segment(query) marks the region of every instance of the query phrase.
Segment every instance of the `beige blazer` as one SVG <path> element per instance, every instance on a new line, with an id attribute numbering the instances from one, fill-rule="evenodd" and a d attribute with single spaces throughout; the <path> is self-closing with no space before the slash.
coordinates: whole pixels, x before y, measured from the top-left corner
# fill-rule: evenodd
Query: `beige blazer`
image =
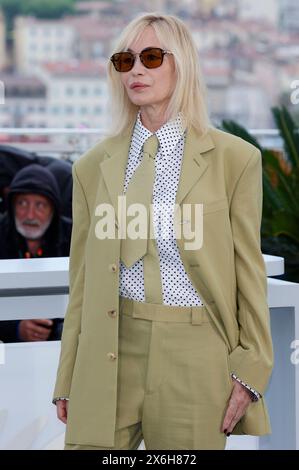
<path id="1" fill-rule="evenodd" d="M 176 240 L 187 273 L 209 311 L 228 348 L 230 370 L 262 394 L 265 392 L 273 366 L 273 353 L 267 297 L 267 283 L 265 267 L 260 247 L 260 229 L 262 210 L 262 164 L 260 151 L 242 139 L 213 128 L 202 138 L 191 128 L 187 133 L 176 201 L 179 205 L 203 203 L 203 244 L 200 249 L 186 250 L 184 237 Z M 68 419 L 66 427 L 65 442 L 108 447 L 114 445 L 117 396 L 117 360 L 111 361 L 109 352 L 118 353 L 118 322 L 120 238 L 99 240 L 94 232 L 98 221 L 97 205 L 104 203 L 112 204 L 116 212 L 116 227 L 118 197 L 122 194 L 131 136 L 131 131 L 119 137 L 106 138 L 88 151 L 73 164 L 73 227 L 71 243 L 69 276 L 70 290 L 69 302 L 64 322 L 58 371 L 53 397 L 69 397 Z M 269 417 L 263 396 L 259 401 L 250 404 L 245 414 L 234 429 L 233 434 L 263 435 L 271 432 Z M 175 227 L 179 227 L 181 211 L 175 215 Z"/>

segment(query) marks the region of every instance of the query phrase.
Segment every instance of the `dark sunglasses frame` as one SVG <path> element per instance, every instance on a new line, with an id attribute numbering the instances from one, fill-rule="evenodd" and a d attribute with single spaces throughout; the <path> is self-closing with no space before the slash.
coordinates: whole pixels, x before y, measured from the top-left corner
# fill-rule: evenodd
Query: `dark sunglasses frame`
<path id="1" fill-rule="evenodd" d="M 153 68 L 157 68 L 161 66 L 163 62 L 164 56 L 164 55 L 168 54 L 172 54 L 172 52 L 156 47 L 148 47 L 144 49 L 139 53 L 135 53 L 128 51 L 121 51 L 123 52 L 113 54 L 110 58 L 110 59 L 113 64 L 116 71 L 121 72 L 127 72 L 131 70 L 134 66 L 137 54 L 139 56 L 140 60 L 145 67 L 150 69 Z M 148 52 L 150 51 L 159 52 L 161 55 L 161 62 L 157 64 L 159 65 L 147 64 L 146 66 L 146 61 L 144 58 L 144 53 Z M 132 61 L 129 67 L 124 70 L 120 70 L 117 65 L 120 58 L 122 54 L 125 54 L 132 58 Z"/>

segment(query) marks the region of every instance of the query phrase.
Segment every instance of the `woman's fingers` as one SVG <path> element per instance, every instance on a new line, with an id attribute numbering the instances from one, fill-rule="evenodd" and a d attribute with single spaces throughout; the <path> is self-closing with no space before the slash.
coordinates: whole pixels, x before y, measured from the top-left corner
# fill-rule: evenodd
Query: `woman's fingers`
<path id="1" fill-rule="evenodd" d="M 226 432 L 224 433 L 231 432 L 227 430 L 231 427 L 231 424 L 238 411 L 238 403 L 233 399 L 233 395 L 232 394 L 226 411 L 221 430 L 221 432 Z"/>
<path id="2" fill-rule="evenodd" d="M 67 414 L 68 404 L 68 400 L 59 400 L 56 402 L 57 412 L 57 416 L 62 422 L 66 424 L 67 420 Z"/>
<path id="3" fill-rule="evenodd" d="M 237 423 L 242 417 L 245 413 L 248 406 L 251 402 L 251 399 L 247 391 L 241 383 L 235 381 L 234 387 L 230 398 L 221 429 L 221 432 L 227 433 L 231 433 Z"/>

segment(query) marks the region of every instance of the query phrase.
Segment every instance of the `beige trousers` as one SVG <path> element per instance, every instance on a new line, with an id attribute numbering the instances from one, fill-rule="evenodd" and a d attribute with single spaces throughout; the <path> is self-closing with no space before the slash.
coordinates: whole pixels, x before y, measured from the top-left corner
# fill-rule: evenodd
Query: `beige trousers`
<path id="1" fill-rule="evenodd" d="M 65 444 L 65 450 L 85 449 L 104 450 L 137 449 L 143 438 L 146 450 L 157 449 L 169 450 L 180 449 L 192 450 L 201 449 L 225 449 L 226 437 L 220 430 L 233 385 L 230 375 L 227 348 L 205 307 L 179 307 L 139 302 L 120 297 L 119 340 L 118 394 L 115 439 L 115 446 L 110 448 L 70 444 Z"/>

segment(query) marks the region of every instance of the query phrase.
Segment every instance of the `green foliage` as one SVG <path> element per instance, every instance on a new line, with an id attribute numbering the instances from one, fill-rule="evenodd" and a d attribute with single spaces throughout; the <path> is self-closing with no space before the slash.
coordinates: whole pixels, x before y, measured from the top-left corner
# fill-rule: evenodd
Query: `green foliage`
<path id="1" fill-rule="evenodd" d="M 27 15 L 33 15 L 40 18 L 45 18 L 49 19 L 58 18 L 67 13 L 71 13 L 73 10 L 74 0 L 26 0 L 26 2 L 22 2 L 22 14 Z"/>
<path id="2" fill-rule="evenodd" d="M 233 121 L 223 121 L 221 126 L 224 130 L 240 137 L 256 146 L 262 152 L 263 174 L 263 216 L 261 229 L 262 251 L 268 254 L 274 254 L 285 257 L 285 270 L 287 279 L 299 282 L 299 128 L 284 105 L 280 108 L 276 107 L 272 108 L 272 113 L 284 145 L 284 153 L 275 150 L 262 147 L 254 137 L 250 135 L 246 129 Z"/>
<path id="3" fill-rule="evenodd" d="M 0 8 L 3 12 L 6 20 L 7 25 L 7 29 L 10 31 L 12 28 L 13 23 L 13 19 L 16 15 L 20 14 L 20 11 L 22 3 L 18 0 L 0 0 Z"/>
<path id="4" fill-rule="evenodd" d="M 51 19 L 55 18 L 59 18 L 65 14 L 70 13 L 74 11 L 74 4 L 77 0 L 28 0 L 24 1 L 16 0 L 0 0 L 0 7 L 3 11 L 7 22 L 7 28 L 10 32 L 13 26 L 13 20 L 15 16 L 20 15 L 32 15 L 41 18 L 47 18 Z"/>
<path id="5" fill-rule="evenodd" d="M 0 0 L 0 11 L 2 8 L 7 24 L 7 30 L 10 32 L 13 28 L 13 21 L 15 16 L 22 15 L 31 15 L 39 18 L 52 19 L 59 18 L 66 14 L 75 14 L 74 4 L 80 1 L 89 1 L 87 0 L 14 0 Z M 115 2 L 115 0 L 110 0 L 111 4 Z"/>

